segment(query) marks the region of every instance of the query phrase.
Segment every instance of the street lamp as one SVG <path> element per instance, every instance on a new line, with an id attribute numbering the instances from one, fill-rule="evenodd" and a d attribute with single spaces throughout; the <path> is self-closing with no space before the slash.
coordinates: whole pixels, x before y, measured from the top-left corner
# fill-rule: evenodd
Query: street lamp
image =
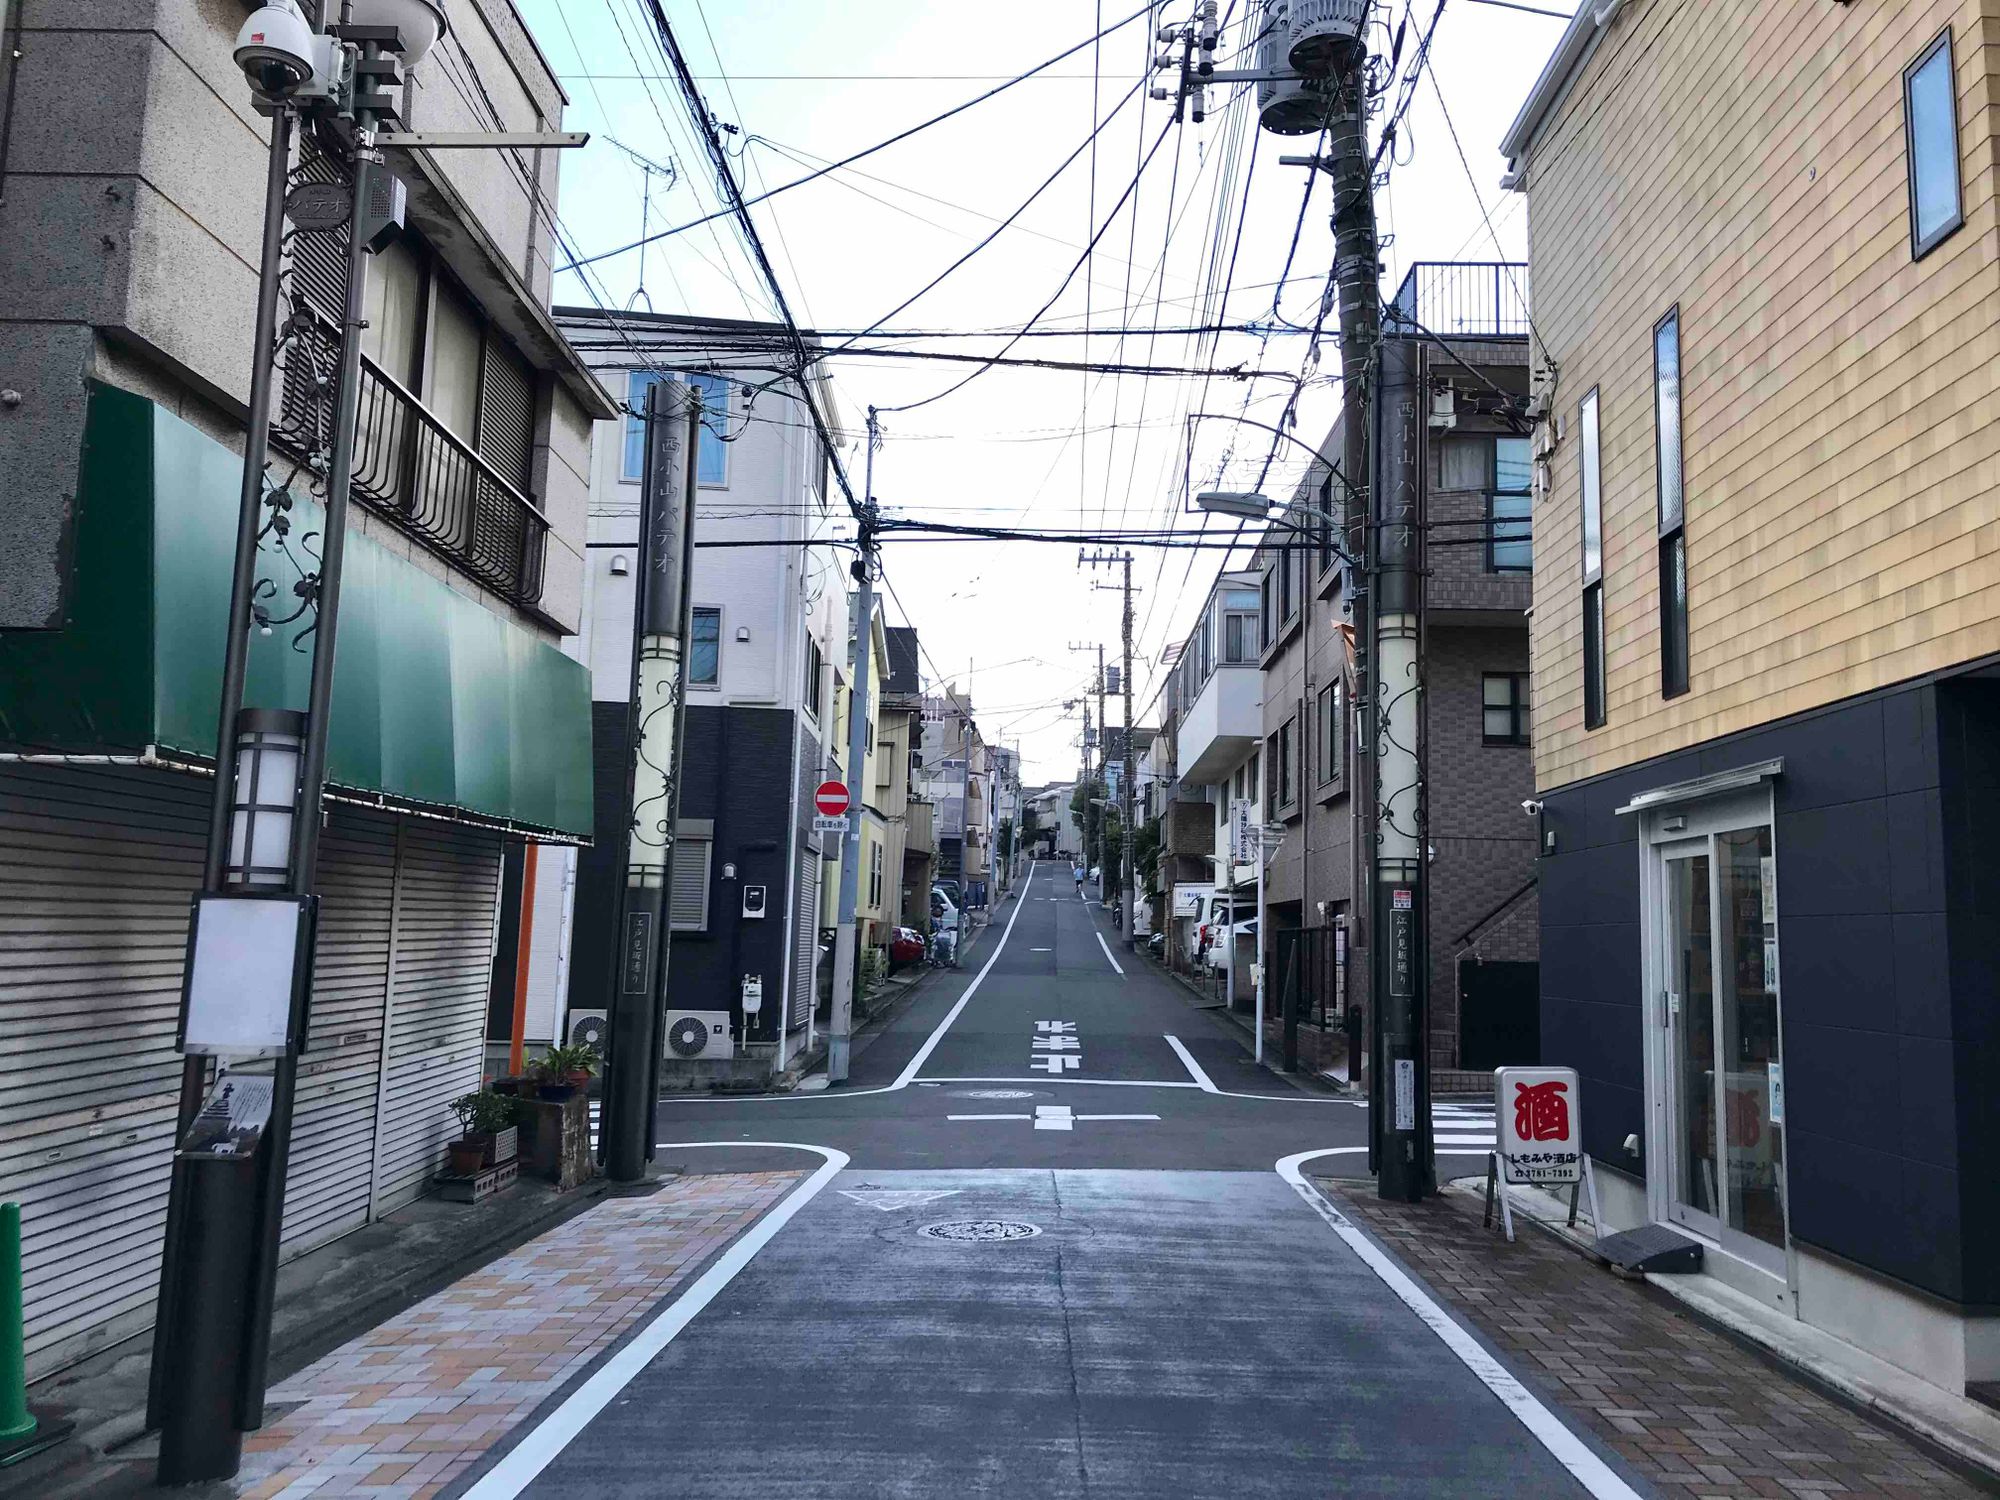
<path id="1" fill-rule="evenodd" d="M 1198 493 L 1195 498 L 1197 507 L 1207 513 L 1236 517 L 1248 521 L 1264 521 L 1269 519 L 1273 501 L 1261 494 L 1240 492 L 1210 491 Z"/>

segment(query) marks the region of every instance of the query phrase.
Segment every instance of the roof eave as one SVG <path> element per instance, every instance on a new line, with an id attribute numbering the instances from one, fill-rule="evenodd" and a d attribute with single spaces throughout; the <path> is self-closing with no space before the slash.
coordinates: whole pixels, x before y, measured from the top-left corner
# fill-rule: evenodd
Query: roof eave
<path id="1" fill-rule="evenodd" d="M 1510 167 L 1502 182 L 1503 188 L 1518 188 L 1523 180 L 1519 160 L 1526 155 L 1543 123 L 1567 94 L 1569 88 L 1623 4 L 1623 0 L 1582 0 L 1501 143 L 1501 153 L 1509 159 Z"/>

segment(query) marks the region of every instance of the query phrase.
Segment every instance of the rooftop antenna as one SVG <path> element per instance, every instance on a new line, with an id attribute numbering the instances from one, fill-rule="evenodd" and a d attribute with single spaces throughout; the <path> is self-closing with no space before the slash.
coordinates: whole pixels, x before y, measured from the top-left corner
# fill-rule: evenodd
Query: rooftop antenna
<path id="1" fill-rule="evenodd" d="M 679 180 L 678 166 L 670 160 L 665 163 L 657 162 L 606 134 L 600 137 L 622 152 L 641 168 L 644 178 L 642 193 L 642 217 L 639 251 L 638 282 L 624 309 L 629 312 L 640 298 L 645 298 L 649 314 L 655 309 L 645 288 L 646 241 L 649 233 L 651 188 L 653 176 L 658 175 L 664 178 L 666 187 L 671 188 Z"/>

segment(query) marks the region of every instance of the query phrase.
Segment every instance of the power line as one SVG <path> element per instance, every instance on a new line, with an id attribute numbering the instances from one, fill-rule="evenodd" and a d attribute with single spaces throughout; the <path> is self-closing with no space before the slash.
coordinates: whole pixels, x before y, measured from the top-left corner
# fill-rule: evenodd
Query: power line
<path id="1" fill-rule="evenodd" d="M 875 154 L 989 100 L 1092 45 L 1101 36 L 1093 36 L 996 87 L 886 139 L 816 171 L 747 200 L 744 207 L 752 206 Z M 560 269 L 567 270 L 624 254 L 649 241 L 671 237 L 705 223 L 730 216 L 730 211 L 725 210 L 616 248 L 574 260 Z M 1151 12 L 1156 0 L 1149 0 L 1145 6 L 1100 33 L 1108 36 Z M 699 92 L 691 74 L 675 70 L 682 86 Z M 658 23 L 665 21 L 654 0 L 646 0 L 654 8 Z"/>

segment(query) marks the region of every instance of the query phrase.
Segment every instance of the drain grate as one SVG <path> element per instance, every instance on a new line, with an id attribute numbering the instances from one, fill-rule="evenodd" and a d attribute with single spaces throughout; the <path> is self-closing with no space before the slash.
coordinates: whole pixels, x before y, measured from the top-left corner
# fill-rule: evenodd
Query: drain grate
<path id="1" fill-rule="evenodd" d="M 929 1238 L 946 1241 L 986 1243 L 1022 1240 L 1039 1236 L 1042 1232 L 1039 1227 L 1022 1222 L 992 1219 L 938 1222 L 923 1227 L 919 1232 Z"/>

